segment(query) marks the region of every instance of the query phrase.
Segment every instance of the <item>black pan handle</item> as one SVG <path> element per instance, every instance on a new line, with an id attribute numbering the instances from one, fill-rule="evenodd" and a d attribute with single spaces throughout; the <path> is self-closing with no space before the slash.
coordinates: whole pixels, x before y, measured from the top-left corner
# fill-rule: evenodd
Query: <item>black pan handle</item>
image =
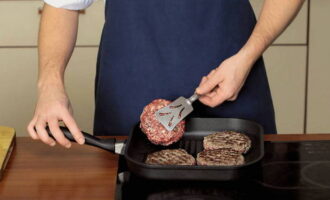
<path id="1" fill-rule="evenodd" d="M 101 139 L 94 136 L 90 134 L 83 132 L 82 133 L 85 139 L 85 144 L 92 146 L 98 147 L 111 152 L 115 153 L 115 149 L 116 139 L 112 138 L 108 139 Z M 67 127 L 60 127 L 61 130 L 64 134 L 66 138 L 73 142 L 76 142 L 73 136 Z M 46 129 L 50 137 L 54 138 L 48 127 Z"/>

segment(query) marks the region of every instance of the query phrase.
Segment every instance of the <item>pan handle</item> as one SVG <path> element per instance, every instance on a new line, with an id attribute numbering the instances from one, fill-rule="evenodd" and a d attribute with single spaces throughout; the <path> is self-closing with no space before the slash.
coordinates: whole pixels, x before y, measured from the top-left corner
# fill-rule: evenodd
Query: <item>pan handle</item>
<path id="1" fill-rule="evenodd" d="M 116 139 L 112 138 L 108 139 L 101 139 L 94 136 L 90 134 L 83 132 L 82 133 L 85 139 L 85 144 L 92 146 L 98 147 L 111 152 L 116 153 L 114 152 L 119 153 L 117 152 L 116 151 Z M 64 134 L 66 138 L 73 142 L 76 142 L 73 136 L 69 130 L 65 127 L 60 127 L 61 130 Z M 50 137 L 54 138 L 48 127 L 46 129 Z"/>

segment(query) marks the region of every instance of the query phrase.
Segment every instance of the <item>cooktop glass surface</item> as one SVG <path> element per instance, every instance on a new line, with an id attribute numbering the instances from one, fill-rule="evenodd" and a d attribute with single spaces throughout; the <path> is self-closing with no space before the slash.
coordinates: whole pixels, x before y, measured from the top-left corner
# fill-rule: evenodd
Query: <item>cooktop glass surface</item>
<path id="1" fill-rule="evenodd" d="M 310 141 L 306 142 L 265 142 L 265 156 L 262 162 L 260 172 L 253 177 L 247 180 L 241 180 L 229 182 L 182 181 L 162 181 L 148 180 L 141 178 L 135 176 L 128 171 L 123 157 L 120 158 L 116 190 L 116 199 L 121 200 L 130 200 L 134 199 L 143 200 L 163 200 L 167 199 L 172 200 L 212 200 L 216 199 L 227 200 L 249 200 L 253 199 L 282 200 L 290 199 L 305 200 L 330 200 L 330 141 Z"/>

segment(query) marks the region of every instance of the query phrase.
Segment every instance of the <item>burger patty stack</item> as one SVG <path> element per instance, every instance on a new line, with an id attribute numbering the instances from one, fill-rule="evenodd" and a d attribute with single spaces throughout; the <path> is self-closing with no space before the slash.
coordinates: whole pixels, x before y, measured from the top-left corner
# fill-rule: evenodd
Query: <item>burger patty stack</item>
<path id="1" fill-rule="evenodd" d="M 244 134 L 232 131 L 225 131 L 221 132 L 217 132 L 213 134 L 206 136 L 203 141 L 204 150 L 197 154 L 197 165 L 216 166 L 226 166 L 241 165 L 245 163 L 243 154 L 247 153 L 251 146 L 251 142 L 250 138 L 245 135 Z"/>
<path id="2" fill-rule="evenodd" d="M 146 158 L 145 163 L 153 165 L 196 165 L 194 164 L 205 166 L 230 166 L 241 165 L 245 163 L 244 155 L 248 152 L 251 146 L 251 141 L 249 137 L 242 133 L 231 131 L 224 131 L 211 134 L 204 137 L 203 144 L 204 150 L 198 153 L 196 159 L 185 150 L 183 149 L 167 149 L 151 153 Z M 185 120 L 181 121 L 172 131 L 168 131 L 156 118 L 155 113 L 160 109 L 171 103 L 170 101 L 162 99 L 156 99 L 145 107 L 140 117 L 141 122 L 140 125 L 141 130 L 147 137 L 149 141 L 156 145 L 168 146 L 180 140 L 184 133 L 185 125 Z"/>
<path id="3" fill-rule="evenodd" d="M 243 165 L 245 162 L 244 156 L 249 150 L 251 146 L 251 139 L 244 134 L 232 131 L 225 131 L 223 132 L 217 132 L 212 134 L 205 137 L 203 141 L 204 150 L 198 153 L 196 159 L 185 150 L 183 149 L 167 149 L 159 151 L 154 152 L 148 155 L 146 159 L 145 163 L 153 165 L 195 165 L 195 164 L 203 166 L 232 166 Z"/>

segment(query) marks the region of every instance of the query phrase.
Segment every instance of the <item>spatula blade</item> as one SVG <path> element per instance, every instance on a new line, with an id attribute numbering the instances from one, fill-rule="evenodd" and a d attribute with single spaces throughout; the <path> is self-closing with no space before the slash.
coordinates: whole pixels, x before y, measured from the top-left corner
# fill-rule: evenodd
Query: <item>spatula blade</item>
<path id="1" fill-rule="evenodd" d="M 159 110 L 154 114 L 156 114 L 156 118 L 168 131 L 172 131 L 175 127 L 181 121 L 189 114 L 193 111 L 193 108 L 189 100 L 183 97 L 180 97 L 167 106 Z"/>

